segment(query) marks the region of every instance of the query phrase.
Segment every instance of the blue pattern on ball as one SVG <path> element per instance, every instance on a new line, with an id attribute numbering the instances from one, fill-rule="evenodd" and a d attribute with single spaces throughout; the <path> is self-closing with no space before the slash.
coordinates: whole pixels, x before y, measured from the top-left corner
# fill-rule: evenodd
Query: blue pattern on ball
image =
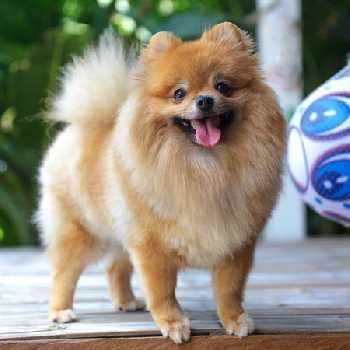
<path id="1" fill-rule="evenodd" d="M 301 128 L 304 133 L 305 134 L 312 137 L 322 136 L 328 131 L 335 129 L 347 120 L 350 114 L 350 108 L 344 101 L 337 99 L 333 97 L 326 97 L 317 100 L 310 105 L 306 110 L 303 115 L 301 122 Z"/>
<path id="2" fill-rule="evenodd" d="M 322 200 L 320 198 L 316 197 L 315 198 L 315 202 L 318 204 L 322 204 Z"/>
<path id="3" fill-rule="evenodd" d="M 345 200 L 350 198 L 350 160 L 344 159 L 342 160 L 336 160 L 327 162 L 319 165 L 315 170 L 312 180 L 315 189 L 320 196 L 330 200 L 338 201 Z"/>

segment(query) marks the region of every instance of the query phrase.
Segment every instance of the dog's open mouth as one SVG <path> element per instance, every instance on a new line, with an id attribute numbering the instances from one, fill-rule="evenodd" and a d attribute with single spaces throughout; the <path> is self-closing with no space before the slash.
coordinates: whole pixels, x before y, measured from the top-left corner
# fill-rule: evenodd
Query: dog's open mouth
<path id="1" fill-rule="evenodd" d="M 190 135 L 192 139 L 195 143 L 207 148 L 213 147 L 219 143 L 221 139 L 222 135 L 224 131 L 231 123 L 233 119 L 233 111 L 228 111 L 218 115 L 214 115 L 198 119 L 185 119 L 177 116 L 173 118 L 174 124 L 180 128 L 184 132 Z"/>

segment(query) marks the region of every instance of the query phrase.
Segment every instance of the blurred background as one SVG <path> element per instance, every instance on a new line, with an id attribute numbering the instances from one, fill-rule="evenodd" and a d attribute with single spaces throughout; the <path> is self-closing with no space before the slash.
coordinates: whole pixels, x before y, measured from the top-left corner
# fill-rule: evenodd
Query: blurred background
<path id="1" fill-rule="evenodd" d="M 37 188 L 36 181 L 37 169 L 44 151 L 58 128 L 44 123 L 41 118 L 46 98 L 55 91 L 61 67 L 71 59 L 72 54 L 79 54 L 88 45 L 94 42 L 106 27 L 110 26 L 130 43 L 135 41 L 146 43 L 152 34 L 160 30 L 170 30 L 184 39 L 196 38 L 204 28 L 224 20 L 233 21 L 254 35 L 257 22 L 260 15 L 253 0 L 203 0 L 199 1 L 181 0 L 34 0 L 27 1 L 16 0 L 1 0 L 0 5 L 1 20 L 0 25 L 0 246 L 27 245 L 38 245 L 38 234 L 30 221 L 37 204 Z M 306 95 L 345 65 L 350 46 L 350 2 L 345 0 L 316 0 L 302 2 L 302 21 L 296 24 L 301 26 L 303 53 L 303 94 Z M 322 218 L 313 212 L 307 210 L 307 234 L 323 236 L 330 233 L 342 235 L 350 232 L 341 226 Z"/>

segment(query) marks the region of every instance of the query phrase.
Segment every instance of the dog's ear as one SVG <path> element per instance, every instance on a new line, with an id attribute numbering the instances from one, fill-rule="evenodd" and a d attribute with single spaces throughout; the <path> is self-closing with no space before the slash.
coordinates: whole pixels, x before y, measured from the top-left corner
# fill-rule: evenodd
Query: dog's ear
<path id="1" fill-rule="evenodd" d="M 234 24 L 230 22 L 224 22 L 214 26 L 207 31 L 203 33 L 201 40 L 213 41 L 213 42 L 231 45 L 234 48 L 251 51 L 255 48 L 252 41 L 247 33 Z"/>
<path id="2" fill-rule="evenodd" d="M 167 51 L 171 48 L 173 48 L 181 44 L 182 41 L 173 34 L 169 32 L 163 31 L 162 31 L 153 35 L 150 40 L 149 44 L 146 49 L 147 56 L 156 56 L 161 54 Z"/>

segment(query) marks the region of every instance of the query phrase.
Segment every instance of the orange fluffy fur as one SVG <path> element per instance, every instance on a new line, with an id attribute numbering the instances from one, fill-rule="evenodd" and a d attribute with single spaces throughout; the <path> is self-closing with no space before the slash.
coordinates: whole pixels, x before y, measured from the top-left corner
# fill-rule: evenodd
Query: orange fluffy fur
<path id="1" fill-rule="evenodd" d="M 76 318 L 72 308 L 74 290 L 78 279 L 86 265 L 105 256 L 110 290 L 115 307 L 124 310 L 134 310 L 142 306 L 141 301 L 136 300 L 130 287 L 131 261 L 140 274 L 149 308 L 162 333 L 178 343 L 189 340 L 190 334 L 189 323 L 175 297 L 176 277 L 179 270 L 188 266 L 207 268 L 213 272 L 213 286 L 220 319 L 229 334 L 244 336 L 253 331 L 253 324 L 241 305 L 246 278 L 251 266 L 256 237 L 262 230 L 278 196 L 284 146 L 284 122 L 274 95 L 262 80 L 250 38 L 234 24 L 225 22 L 207 30 L 199 40 L 184 43 L 170 33 L 162 32 L 155 34 L 137 60 L 126 56 L 120 43 L 108 35 L 101 40 L 100 45 L 72 64 L 65 72 L 60 93 L 53 102 L 50 118 L 69 123 L 48 150 L 40 172 L 42 195 L 37 217 L 53 267 L 53 283 L 50 310 L 51 321 L 68 322 Z M 218 110 L 232 108 L 235 112 L 233 121 L 223 133 L 219 144 L 209 149 L 196 144 L 170 120 L 177 115 L 191 119 L 194 98 L 201 94 L 209 94 L 215 98 Z M 218 77 L 230 83 L 233 91 L 225 97 L 214 88 L 213 81 Z M 180 104 L 173 100 L 174 90 L 180 86 L 188 92 Z"/>

